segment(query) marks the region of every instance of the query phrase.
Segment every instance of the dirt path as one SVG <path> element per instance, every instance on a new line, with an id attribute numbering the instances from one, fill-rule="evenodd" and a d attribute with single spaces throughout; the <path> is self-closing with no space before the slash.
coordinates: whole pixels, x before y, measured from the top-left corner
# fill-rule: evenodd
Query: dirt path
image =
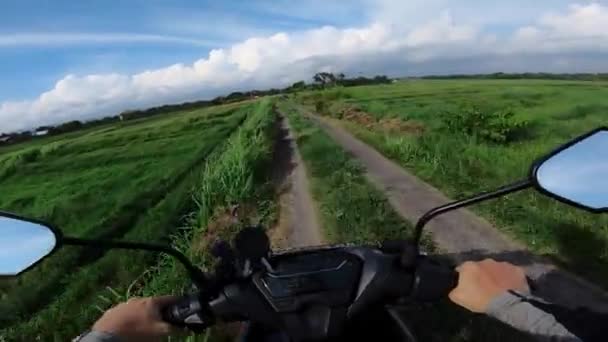
<path id="1" fill-rule="evenodd" d="M 278 227 L 275 228 L 271 237 L 275 246 L 280 248 L 313 246 L 322 244 L 323 240 L 318 222 L 315 205 L 309 191 L 309 184 L 305 167 L 300 156 L 295 139 L 289 127 L 287 119 L 281 114 L 279 140 L 275 154 L 276 167 L 277 172 L 275 181 L 279 182 L 281 190 L 279 202 L 280 206 L 280 215 Z"/>
<path id="2" fill-rule="evenodd" d="M 570 273 L 556 268 L 550 261 L 532 254 L 521 244 L 513 241 L 501 233 L 487 221 L 466 210 L 459 210 L 435 219 L 427 225 L 426 231 L 431 233 L 433 239 L 440 249 L 446 252 L 457 261 L 474 260 L 489 257 L 499 260 L 508 261 L 525 267 L 527 273 L 537 284 L 539 295 L 549 300 L 570 306 L 581 305 L 608 312 L 608 296 L 599 288 Z M 438 190 L 420 180 L 395 163 L 385 157 L 368 145 L 355 138 L 343 128 L 320 117 L 309 116 L 315 121 L 338 143 L 362 163 L 366 169 L 368 178 L 379 188 L 385 192 L 391 204 L 401 216 L 413 223 L 429 209 L 449 202 L 450 200 Z"/>

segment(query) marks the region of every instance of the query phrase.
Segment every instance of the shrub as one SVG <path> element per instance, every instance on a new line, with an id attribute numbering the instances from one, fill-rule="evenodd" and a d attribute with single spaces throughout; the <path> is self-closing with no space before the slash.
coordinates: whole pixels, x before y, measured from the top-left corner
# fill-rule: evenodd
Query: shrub
<path id="1" fill-rule="evenodd" d="M 496 143 L 507 143 L 512 141 L 519 137 L 528 130 L 530 126 L 530 122 L 516 117 L 513 111 L 509 109 L 496 111 L 484 111 L 474 106 L 463 107 L 456 112 L 442 112 L 441 118 L 444 129 L 451 132 L 461 134 Z"/>
<path id="2" fill-rule="evenodd" d="M 324 98 L 320 97 L 319 97 L 315 100 L 314 105 L 315 103 L 315 112 L 320 115 L 326 115 L 328 112 L 328 107 L 329 107 L 327 102 Z"/>

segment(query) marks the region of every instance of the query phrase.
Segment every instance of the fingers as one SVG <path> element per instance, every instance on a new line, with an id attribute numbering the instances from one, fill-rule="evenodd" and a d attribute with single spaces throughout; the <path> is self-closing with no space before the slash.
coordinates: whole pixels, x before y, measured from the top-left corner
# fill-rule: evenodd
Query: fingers
<path id="1" fill-rule="evenodd" d="M 127 304 L 130 303 L 138 301 L 142 299 L 143 298 L 139 297 L 136 296 L 134 297 L 129 298 L 126 302 Z"/>
<path id="2" fill-rule="evenodd" d="M 150 300 L 151 304 L 157 307 L 162 308 L 175 303 L 179 300 L 180 297 L 169 295 L 165 296 L 153 297 Z"/>
<path id="3" fill-rule="evenodd" d="M 479 263 L 471 261 L 467 261 L 458 266 L 455 270 L 460 273 L 466 273 L 470 272 L 479 268 Z"/>
<path id="4" fill-rule="evenodd" d="M 179 330 L 178 328 L 166 322 L 162 321 L 157 321 L 159 322 L 154 323 L 153 328 L 156 333 L 160 335 L 168 335 L 173 333 Z"/>

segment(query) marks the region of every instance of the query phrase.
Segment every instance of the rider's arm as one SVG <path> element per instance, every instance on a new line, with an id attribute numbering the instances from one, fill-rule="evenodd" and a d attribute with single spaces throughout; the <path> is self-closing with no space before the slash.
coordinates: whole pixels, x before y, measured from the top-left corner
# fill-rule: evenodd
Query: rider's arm
<path id="1" fill-rule="evenodd" d="M 512 306 L 532 306 L 531 310 L 537 310 L 547 314 L 570 332 L 585 342 L 606 341 L 606 330 L 605 325 L 608 324 L 608 313 L 597 313 L 584 308 L 572 309 L 550 303 L 538 298 L 522 293 L 514 292 L 510 294 L 510 301 Z M 492 315 L 501 305 L 493 307 L 492 303 L 487 311 Z M 496 304 L 500 304 L 498 300 Z M 506 298 L 501 301 L 506 301 Z"/>
<path id="2" fill-rule="evenodd" d="M 554 315 L 534 305 L 540 301 L 535 298 L 512 291 L 508 291 L 498 296 L 491 301 L 486 309 L 486 313 L 490 316 L 517 329 L 528 333 L 537 337 L 542 341 L 560 341 L 577 342 L 582 341 L 579 334 L 574 335 L 574 331 L 569 330 L 562 322 L 558 321 Z"/>
<path id="3" fill-rule="evenodd" d="M 145 298 L 134 298 L 125 303 L 120 304 L 111 309 L 107 310 L 97 322 L 93 326 L 92 331 L 76 340 L 80 342 L 121 342 L 133 340 L 155 340 L 168 335 L 172 329 L 171 325 L 163 321 L 161 315 L 162 308 L 174 302 L 176 298 L 169 296 L 165 297 Z"/>
<path id="4" fill-rule="evenodd" d="M 491 260 L 485 260 L 481 262 L 466 262 L 457 269 L 459 273 L 459 284 L 450 294 L 450 299 L 457 304 L 477 313 L 486 313 L 519 330 L 532 334 L 541 340 L 548 341 L 558 341 L 579 342 L 582 335 L 574 335 L 575 331 L 554 316 L 552 312 L 547 311 L 539 305 L 540 300 L 527 296 L 529 289 L 524 271 L 520 268 L 507 263 L 502 263 Z"/>

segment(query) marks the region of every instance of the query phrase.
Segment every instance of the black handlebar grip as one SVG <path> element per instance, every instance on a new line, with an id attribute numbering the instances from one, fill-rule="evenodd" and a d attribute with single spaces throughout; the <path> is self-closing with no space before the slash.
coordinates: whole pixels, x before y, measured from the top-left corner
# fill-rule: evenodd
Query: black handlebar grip
<path id="1" fill-rule="evenodd" d="M 424 258 L 418 262 L 411 296 L 417 300 L 422 302 L 431 301 L 435 301 L 446 297 L 453 289 L 457 287 L 459 274 L 454 268 L 434 261 L 428 258 Z"/>
<path id="2" fill-rule="evenodd" d="M 526 276 L 526 281 L 527 279 L 528 286 L 531 292 L 534 293 L 538 291 L 538 286 L 535 280 L 528 276 Z"/>
<path id="3" fill-rule="evenodd" d="M 180 298 L 174 303 L 164 308 L 161 312 L 163 320 L 175 326 L 192 328 L 193 327 L 201 327 L 201 325 L 207 325 L 203 318 L 205 317 L 205 311 L 197 295 L 191 295 L 189 296 L 184 296 Z"/>

